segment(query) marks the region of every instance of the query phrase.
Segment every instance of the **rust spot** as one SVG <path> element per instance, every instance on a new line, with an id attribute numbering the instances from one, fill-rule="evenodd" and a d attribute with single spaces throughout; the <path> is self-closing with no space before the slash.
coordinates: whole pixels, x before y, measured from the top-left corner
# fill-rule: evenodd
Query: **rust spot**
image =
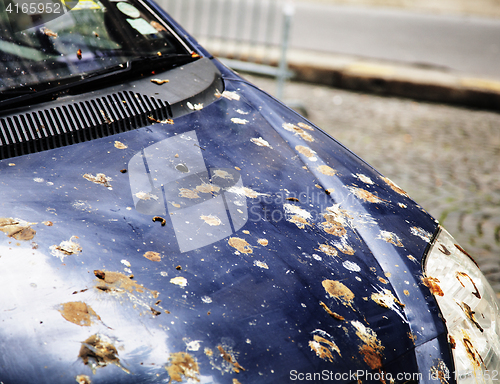
<path id="1" fill-rule="evenodd" d="M 209 216 L 203 215 L 201 215 L 200 218 L 207 224 L 211 226 L 217 226 L 222 224 L 221 220 L 216 216 L 212 215 L 207 215 Z"/>
<path id="2" fill-rule="evenodd" d="M 337 172 L 337 171 L 330 167 L 326 165 L 321 165 L 316 168 L 320 173 L 321 173 L 328 176 L 334 176 Z"/>
<path id="3" fill-rule="evenodd" d="M 399 194 L 404 196 L 409 197 L 407 193 L 388 178 L 384 177 L 381 178 L 392 188 L 390 189 L 392 189 Z"/>
<path id="4" fill-rule="evenodd" d="M 287 197 L 286 200 L 290 201 L 299 202 L 299 199 L 294 197 Z"/>
<path id="5" fill-rule="evenodd" d="M 169 358 L 169 364 L 165 367 L 170 377 L 170 384 L 173 380 L 178 382 L 182 382 L 184 381 L 183 377 L 187 379 L 192 379 L 199 382 L 197 375 L 200 375 L 199 367 L 195 359 L 189 354 L 185 352 L 178 352 L 176 353 L 172 353 Z"/>
<path id="6" fill-rule="evenodd" d="M 0 218 L 0 231 L 4 232 L 7 236 L 13 238 L 17 240 L 23 240 L 27 241 L 33 239 L 36 233 L 37 232 L 30 227 L 31 223 L 23 222 L 19 220 L 11 218 Z"/>
<path id="7" fill-rule="evenodd" d="M 435 380 L 439 380 L 441 384 L 448 384 L 448 378 L 450 378 L 450 374 L 449 370 L 443 360 L 438 359 L 435 365 L 431 366 L 430 371 L 430 378 L 434 379 Z"/>
<path id="8" fill-rule="evenodd" d="M 412 341 L 415 345 L 415 341 L 417 340 L 417 335 L 413 334 L 412 332 L 408 332 L 408 336 Z"/>
<path id="9" fill-rule="evenodd" d="M 231 364 L 232 364 L 234 372 L 238 373 L 241 371 L 239 370 L 245 371 L 245 370 L 236 360 L 232 355 L 225 351 L 222 345 L 218 345 L 217 348 L 218 349 L 221 356 L 225 361 Z"/>
<path id="10" fill-rule="evenodd" d="M 346 319 L 342 316 L 330 310 L 326 304 L 322 302 L 319 303 L 323 308 L 329 315 L 337 320 L 338 320 L 342 321 Z"/>
<path id="11" fill-rule="evenodd" d="M 152 251 L 146 251 L 143 256 L 149 260 L 157 262 L 159 262 L 161 261 L 161 257 L 160 253 Z"/>
<path id="12" fill-rule="evenodd" d="M 118 351 L 109 338 L 103 335 L 97 334 L 91 336 L 83 342 L 78 356 L 82 359 L 84 364 L 89 366 L 95 375 L 96 368 L 104 367 L 110 364 L 115 364 L 126 372 L 131 373 L 121 365 L 118 356 Z"/>
<path id="13" fill-rule="evenodd" d="M 385 201 L 376 195 L 370 192 L 358 187 L 351 186 L 347 188 L 358 198 L 364 201 L 372 203 L 380 203 Z"/>
<path id="14" fill-rule="evenodd" d="M 475 291 L 471 293 L 480 300 L 481 298 L 481 296 L 477 287 L 474 281 L 473 280 L 467 273 L 463 272 L 456 272 L 456 277 L 457 279 L 464 288 L 465 288 L 465 286 L 461 279 L 462 278 L 468 279 L 471 283 L 473 286 Z"/>
<path id="15" fill-rule="evenodd" d="M 337 221 L 337 215 L 335 215 L 331 213 L 324 213 L 323 216 L 326 220 L 326 221 L 321 223 L 321 226 L 324 231 L 332 235 L 334 235 L 340 237 L 344 236 L 347 232 L 343 224 L 339 221 Z"/>
<path id="16" fill-rule="evenodd" d="M 287 219 L 287 221 L 288 221 L 295 224 L 298 228 L 303 229 L 304 229 L 306 225 L 309 226 L 311 226 L 311 224 L 304 218 L 298 215 L 293 215 L 292 217 Z"/>
<path id="17" fill-rule="evenodd" d="M 408 295 L 410 294 L 408 290 L 405 290 L 403 291 L 406 296 L 410 296 Z"/>
<path id="18" fill-rule="evenodd" d="M 161 312 L 154 309 L 155 308 L 150 307 L 151 312 L 153 316 L 154 317 L 158 316 L 162 313 Z"/>
<path id="19" fill-rule="evenodd" d="M 154 216 L 152 219 L 153 222 L 157 222 L 157 221 L 161 222 L 161 226 L 165 226 L 166 224 L 166 220 L 163 218 L 159 216 Z"/>
<path id="20" fill-rule="evenodd" d="M 485 364 L 482 358 L 477 350 L 474 346 L 470 338 L 470 337 L 465 330 L 462 330 L 463 334 L 463 338 L 462 341 L 467 353 L 467 355 L 472 364 L 476 369 L 482 367 L 480 366 Z"/>
<path id="21" fill-rule="evenodd" d="M 53 226 L 53 222 L 49 221 L 44 221 L 41 223 L 47 226 Z"/>
<path id="22" fill-rule="evenodd" d="M 431 292 L 435 295 L 442 296 L 444 296 L 444 293 L 438 284 L 440 282 L 439 279 L 432 277 L 422 277 L 421 279 L 424 285 L 429 288 Z"/>
<path id="23" fill-rule="evenodd" d="M 182 267 L 179 265 L 178 264 L 175 268 L 177 269 L 175 270 L 182 270 Z"/>
<path id="24" fill-rule="evenodd" d="M 82 58 L 82 50 L 80 49 L 78 49 L 76 55 L 79 60 L 83 59 Z"/>
<path id="25" fill-rule="evenodd" d="M 62 304 L 62 309 L 59 310 L 62 316 L 68 321 L 80 326 L 90 326 L 92 323 L 92 318 L 96 318 L 100 321 L 100 318 L 90 306 L 83 302 L 70 302 Z"/>
<path id="26" fill-rule="evenodd" d="M 364 356 L 364 361 L 368 364 L 371 369 L 378 369 L 382 368 L 382 352 L 385 348 L 381 344 L 377 337 L 376 333 L 371 329 L 364 326 L 361 322 L 357 321 L 352 321 L 351 324 L 355 327 L 356 331 L 356 335 L 362 340 L 364 344 L 359 348 L 359 353 Z"/>
<path id="27" fill-rule="evenodd" d="M 338 281 L 330 280 L 323 280 L 322 285 L 325 290 L 332 298 L 340 300 L 344 305 L 352 308 L 352 304 L 354 297 L 353 292 L 346 286 L 342 283 Z"/>
<path id="28" fill-rule="evenodd" d="M 167 79 L 152 79 L 149 81 L 158 85 L 161 85 L 169 82 L 169 80 Z"/>
<path id="29" fill-rule="evenodd" d="M 250 245 L 246 240 L 236 237 L 230 237 L 228 241 L 228 244 L 232 247 L 238 250 L 239 252 L 244 253 L 253 253 L 253 251 Z"/>
<path id="30" fill-rule="evenodd" d="M 94 176 L 91 174 L 87 174 L 89 173 L 83 175 L 83 178 L 94 183 L 102 185 L 110 189 L 111 185 L 109 181 L 113 180 L 102 173 L 98 173 Z"/>
<path id="31" fill-rule="evenodd" d="M 233 384 L 242 384 L 235 378 L 233 378 L 232 381 Z"/>

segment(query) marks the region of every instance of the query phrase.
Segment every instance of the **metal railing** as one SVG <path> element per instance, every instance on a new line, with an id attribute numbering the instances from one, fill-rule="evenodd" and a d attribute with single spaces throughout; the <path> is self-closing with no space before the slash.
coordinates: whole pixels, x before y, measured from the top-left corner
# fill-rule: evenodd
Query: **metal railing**
<path id="1" fill-rule="evenodd" d="M 282 99 L 285 81 L 292 76 L 287 64 L 287 55 L 292 20 L 294 11 L 292 3 L 287 3 L 283 0 L 159 0 L 160 5 L 201 43 L 204 47 L 227 65 L 235 70 L 271 76 L 277 79 L 276 97 Z"/>

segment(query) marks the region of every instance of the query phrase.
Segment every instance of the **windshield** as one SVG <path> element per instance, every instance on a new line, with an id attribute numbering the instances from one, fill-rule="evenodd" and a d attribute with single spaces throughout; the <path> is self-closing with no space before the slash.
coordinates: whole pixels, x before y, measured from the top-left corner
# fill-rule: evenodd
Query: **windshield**
<path id="1" fill-rule="evenodd" d="M 18 0 L 0 0 L 0 27 L 2 31 L 0 38 L 0 92 L 23 89 L 34 91 L 62 84 L 64 80 L 78 76 L 84 77 L 140 58 L 151 57 L 162 57 L 190 53 L 187 46 L 171 32 L 169 26 L 152 14 L 144 3 L 139 0 L 112 1 L 106 0 L 81 0 L 77 2 L 70 2 L 66 0 Z"/>

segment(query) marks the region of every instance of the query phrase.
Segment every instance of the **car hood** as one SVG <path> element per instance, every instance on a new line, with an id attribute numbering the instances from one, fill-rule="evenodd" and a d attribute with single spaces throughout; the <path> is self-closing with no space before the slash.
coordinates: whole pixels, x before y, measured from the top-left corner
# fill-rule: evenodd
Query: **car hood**
<path id="1" fill-rule="evenodd" d="M 2 278 L 2 349 L 0 369 L 4 381 L 70 382 L 76 377 L 91 377 L 93 382 L 153 382 L 157 380 L 198 378 L 202 382 L 286 382 L 292 373 L 328 371 L 334 372 L 418 370 L 413 350 L 445 332 L 432 296 L 421 282 L 421 261 L 438 224 L 395 185 L 313 125 L 240 78 L 225 78 L 225 89 L 211 105 L 191 105 L 193 112 L 170 121 L 156 121 L 145 127 L 107 137 L 1 161 L 2 229 L 0 267 L 10 273 Z M 349 382 L 356 378 L 344 376 L 340 381 Z"/>

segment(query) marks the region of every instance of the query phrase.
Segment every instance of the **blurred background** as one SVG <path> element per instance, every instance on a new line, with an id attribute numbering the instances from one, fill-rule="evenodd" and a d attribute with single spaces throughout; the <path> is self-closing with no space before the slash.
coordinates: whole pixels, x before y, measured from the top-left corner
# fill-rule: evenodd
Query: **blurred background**
<path id="1" fill-rule="evenodd" d="M 496 290 L 500 290 L 500 0 L 304 0 L 291 2 L 276 0 L 163 0 L 159 3 L 211 52 L 252 82 L 290 105 L 408 192 L 410 196 L 439 221 L 476 260 Z"/>

